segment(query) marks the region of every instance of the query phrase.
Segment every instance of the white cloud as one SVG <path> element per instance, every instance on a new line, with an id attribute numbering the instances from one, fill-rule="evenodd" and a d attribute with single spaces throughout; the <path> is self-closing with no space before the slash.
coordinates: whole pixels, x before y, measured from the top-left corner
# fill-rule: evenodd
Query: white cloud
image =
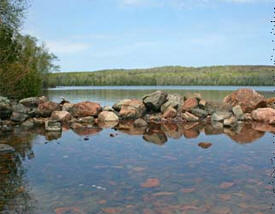
<path id="1" fill-rule="evenodd" d="M 84 51 L 88 49 L 89 49 L 90 45 L 85 43 L 72 42 L 68 41 L 48 41 L 47 40 L 46 45 L 50 50 L 52 52 L 59 54 L 72 54 Z"/>

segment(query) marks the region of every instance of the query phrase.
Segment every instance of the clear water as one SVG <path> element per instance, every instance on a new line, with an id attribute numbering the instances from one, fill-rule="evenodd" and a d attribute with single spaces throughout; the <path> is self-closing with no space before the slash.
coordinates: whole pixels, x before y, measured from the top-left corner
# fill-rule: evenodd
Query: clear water
<path id="1" fill-rule="evenodd" d="M 20 130 L 16 130 L 14 134 L 0 137 L 0 143 L 6 143 L 17 149 L 14 155 L 0 154 L 0 213 L 53 214 L 95 214 L 99 213 L 164 214 L 170 213 L 199 214 L 203 213 L 216 214 L 274 213 L 275 195 L 273 191 L 273 160 L 275 149 L 272 133 L 260 131 L 257 125 L 245 125 L 236 133 L 225 130 L 216 130 L 210 127 L 193 124 L 183 125 L 166 124 L 152 127 L 148 130 L 135 129 L 130 125 L 118 130 L 110 129 L 91 129 L 76 133 L 71 130 L 64 131 L 61 138 L 49 140 L 52 136 L 44 136 L 44 132 L 38 129 L 31 133 Z M 91 89 L 79 90 L 49 90 L 49 96 L 54 100 L 59 100 L 61 96 L 74 102 L 86 100 L 98 101 L 103 105 L 110 105 L 117 100 L 130 97 L 140 97 L 144 94 L 155 89 L 129 89 L 114 90 L 109 88 Z M 202 96 L 214 100 L 220 100 L 231 90 L 210 90 L 204 91 L 200 89 Z M 176 88 L 165 90 L 184 94 L 195 92 Z M 207 149 L 203 149 L 197 145 L 201 142 L 211 142 L 212 146 Z M 272 96 L 271 92 L 265 91 L 265 96 Z M 111 132 L 116 137 L 110 137 Z"/>

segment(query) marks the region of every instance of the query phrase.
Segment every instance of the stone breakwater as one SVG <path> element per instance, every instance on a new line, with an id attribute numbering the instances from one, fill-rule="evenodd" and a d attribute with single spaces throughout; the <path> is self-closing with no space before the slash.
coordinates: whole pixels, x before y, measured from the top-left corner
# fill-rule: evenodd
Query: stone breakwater
<path id="1" fill-rule="evenodd" d="M 157 91 L 153 93 L 146 95 L 141 99 L 124 99 L 112 106 L 107 106 L 103 107 L 98 103 L 87 101 L 74 104 L 64 99 L 59 103 L 50 101 L 45 97 L 36 97 L 26 98 L 19 101 L 11 101 L 4 97 L 0 97 L 0 135 L 11 132 L 18 127 L 28 130 L 38 127 L 42 128 L 45 132 L 52 133 L 61 132 L 66 129 L 81 130 L 85 133 L 85 129 L 108 128 L 123 129 L 127 130 L 133 127 L 139 130 L 144 130 L 148 127 L 158 124 L 173 124 L 194 127 L 194 124 L 202 124 L 213 127 L 216 130 L 225 128 L 235 133 L 243 124 L 254 123 L 260 124 L 262 131 L 275 131 L 275 97 L 271 98 L 266 98 L 262 95 L 251 89 L 239 89 L 224 98 L 223 103 L 213 103 L 203 99 L 200 94 L 195 93 L 190 97 L 186 97 L 176 94 L 168 94 L 162 91 Z"/>

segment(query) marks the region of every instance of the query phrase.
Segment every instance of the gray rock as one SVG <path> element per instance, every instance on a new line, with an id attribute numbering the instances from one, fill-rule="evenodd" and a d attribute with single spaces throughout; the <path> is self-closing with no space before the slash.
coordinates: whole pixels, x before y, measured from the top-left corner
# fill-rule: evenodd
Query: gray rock
<path id="1" fill-rule="evenodd" d="M 150 94 L 144 96 L 143 98 L 143 102 L 145 105 L 147 110 L 150 111 L 159 111 L 161 107 L 167 100 L 168 93 L 161 91 L 157 91 Z"/>
<path id="2" fill-rule="evenodd" d="M 62 127 L 60 122 L 48 120 L 48 121 L 45 122 L 45 130 L 51 132 L 58 132 L 62 131 Z"/>
<path id="3" fill-rule="evenodd" d="M 146 127 L 148 125 L 146 121 L 140 118 L 134 121 L 134 126 L 137 127 Z"/>
<path id="4" fill-rule="evenodd" d="M 184 100 L 182 96 L 177 94 L 169 94 L 167 97 L 167 102 L 164 103 L 161 107 L 161 112 L 163 113 L 170 107 L 172 107 L 177 110 L 184 102 Z"/>
<path id="5" fill-rule="evenodd" d="M 25 98 L 20 100 L 19 103 L 24 105 L 24 106 L 33 108 L 34 107 L 38 107 L 38 106 L 40 103 L 48 101 L 48 99 L 44 96 L 40 97 L 33 97 Z"/>
<path id="6" fill-rule="evenodd" d="M 240 105 L 237 105 L 233 107 L 232 110 L 234 114 L 237 118 L 237 119 L 242 120 L 244 119 L 244 115 L 242 109 Z"/>
<path id="7" fill-rule="evenodd" d="M 0 144 L 0 154 L 3 153 L 11 153 L 15 152 L 15 149 L 9 145 L 5 144 Z"/>
<path id="8" fill-rule="evenodd" d="M 232 115 L 230 112 L 216 112 L 212 115 L 211 120 L 214 121 L 221 122 L 226 119 L 230 118 Z"/>
<path id="9" fill-rule="evenodd" d="M 232 127 L 237 125 L 237 121 L 236 117 L 232 116 L 230 118 L 224 119 L 223 124 L 224 126 L 228 127 Z"/>
<path id="10" fill-rule="evenodd" d="M 20 104 L 13 105 L 12 108 L 13 112 L 21 113 L 28 114 L 30 110 L 30 109 L 22 104 L 18 103 Z"/>
<path id="11" fill-rule="evenodd" d="M 15 122 L 24 122 L 28 117 L 28 115 L 24 113 L 13 112 L 10 119 Z"/>
<path id="12" fill-rule="evenodd" d="M 200 118 L 204 118 L 208 116 L 208 112 L 204 110 L 197 108 L 193 109 L 191 111 L 192 114 Z"/>
<path id="13" fill-rule="evenodd" d="M 21 124 L 22 127 L 26 129 L 30 129 L 34 127 L 34 123 L 33 119 L 30 119 L 26 121 Z"/>

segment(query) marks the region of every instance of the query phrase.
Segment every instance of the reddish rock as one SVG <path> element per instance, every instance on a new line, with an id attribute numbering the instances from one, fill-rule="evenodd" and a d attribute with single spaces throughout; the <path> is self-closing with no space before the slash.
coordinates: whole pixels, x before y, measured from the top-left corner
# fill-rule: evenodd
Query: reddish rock
<path id="1" fill-rule="evenodd" d="M 51 120 L 55 120 L 61 122 L 69 122 L 67 121 L 71 120 L 71 114 L 69 112 L 65 111 L 56 111 L 52 112 L 51 116 Z"/>
<path id="2" fill-rule="evenodd" d="M 160 181 L 156 178 L 151 178 L 147 179 L 143 184 L 142 182 L 141 187 L 146 188 L 151 188 L 160 186 Z"/>
<path id="3" fill-rule="evenodd" d="M 66 213 L 75 214 L 83 214 L 85 213 L 81 211 L 80 208 L 76 207 L 61 207 L 63 208 L 59 208 L 55 209 L 55 213 L 58 214 L 68 214 Z"/>
<path id="4" fill-rule="evenodd" d="M 232 182 L 225 182 L 221 183 L 219 187 L 222 189 L 227 189 L 232 187 L 233 185 L 234 187 L 234 183 Z"/>
<path id="5" fill-rule="evenodd" d="M 275 126 L 275 109 L 269 108 L 261 108 L 257 109 L 253 111 L 251 117 L 252 115 L 253 120 L 264 122 L 271 124 L 274 124 Z"/>
<path id="6" fill-rule="evenodd" d="M 198 144 L 198 146 L 204 149 L 207 149 L 212 146 L 212 143 L 204 142 L 202 142 Z"/>
<path id="7" fill-rule="evenodd" d="M 177 111 L 172 107 L 168 107 L 164 114 L 163 115 L 164 118 L 173 118 L 177 116 Z"/>
<path id="8" fill-rule="evenodd" d="M 122 104 L 119 114 L 122 119 L 136 119 L 142 117 L 145 112 L 146 109 L 145 106 L 141 100 L 133 99 L 129 101 Z"/>
<path id="9" fill-rule="evenodd" d="M 188 98 L 184 103 L 182 107 L 183 112 L 184 111 L 188 111 L 192 109 L 197 107 L 198 105 L 198 100 L 195 98 Z"/>
<path id="10" fill-rule="evenodd" d="M 249 89 L 243 88 L 245 89 L 240 89 L 227 96 L 224 98 L 224 102 L 233 106 L 240 105 L 244 113 L 248 113 L 254 110 L 260 102 L 264 101 L 264 96 L 258 93 L 254 90 L 253 89 Z"/>
<path id="11" fill-rule="evenodd" d="M 74 117 L 80 117 L 93 116 L 97 116 L 100 112 L 102 108 L 101 108 L 100 104 L 92 102 L 87 101 L 85 102 L 81 102 L 77 104 L 74 104 L 72 108 L 71 107 L 71 112 Z"/>
<path id="12" fill-rule="evenodd" d="M 49 102 L 44 102 L 39 104 L 38 108 L 38 112 L 40 116 L 46 117 L 50 117 L 53 111 L 57 111 L 60 110 L 60 106 L 59 104 L 54 102 L 48 101 Z"/>

